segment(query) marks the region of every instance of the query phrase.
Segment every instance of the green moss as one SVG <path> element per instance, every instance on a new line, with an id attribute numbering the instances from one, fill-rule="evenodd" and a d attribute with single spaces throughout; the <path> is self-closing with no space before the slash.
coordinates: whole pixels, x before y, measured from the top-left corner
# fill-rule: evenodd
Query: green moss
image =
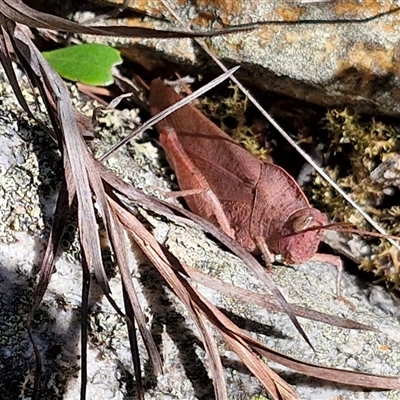
<path id="1" fill-rule="evenodd" d="M 398 143 L 399 133 L 394 128 L 372 118 L 368 120 L 364 119 L 349 109 L 339 110 L 334 109 L 327 112 L 324 124 L 328 134 L 328 149 L 329 167 L 325 168 L 326 172 L 368 213 L 391 235 L 400 235 L 400 207 L 395 204 L 393 195 L 400 189 L 400 157 L 398 153 Z M 370 226 L 365 222 L 362 216 L 333 190 L 328 183 L 319 176 L 315 178 L 312 194 L 313 200 L 319 203 L 321 209 L 329 214 L 333 220 L 349 222 L 364 230 L 371 230 Z M 400 259 L 398 250 L 385 240 L 373 240 L 372 249 L 373 256 L 371 260 L 366 259 L 361 262 L 360 268 L 372 272 L 385 281 L 392 287 L 396 288 L 400 287 Z"/>
<path id="2" fill-rule="evenodd" d="M 248 151 L 260 159 L 265 161 L 270 159 L 270 149 L 265 144 L 265 138 L 261 137 L 248 123 L 246 116 L 246 112 L 249 104 L 247 98 L 241 92 L 237 86 L 232 84 L 229 88 L 234 92 L 231 97 L 206 98 L 201 100 L 200 107 L 203 113 L 215 121 L 220 128 L 231 136 L 238 142 L 242 144 Z"/>

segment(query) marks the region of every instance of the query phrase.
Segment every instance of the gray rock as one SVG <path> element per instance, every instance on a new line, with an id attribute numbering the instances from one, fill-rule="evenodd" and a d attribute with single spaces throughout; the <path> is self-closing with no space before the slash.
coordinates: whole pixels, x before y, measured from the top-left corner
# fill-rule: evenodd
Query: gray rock
<path id="1" fill-rule="evenodd" d="M 34 362 L 32 348 L 26 333 L 26 317 L 32 303 L 32 294 L 38 266 L 42 257 L 60 175 L 58 153 L 37 126 L 20 111 L 13 95 L 4 81 L 0 88 L 3 104 L 1 111 L 0 140 L 2 145 L 0 187 L 8 200 L 2 204 L 0 255 L 0 294 L 1 314 L 0 389 L 4 399 L 28 398 L 32 387 Z M 273 273 L 274 279 L 289 300 L 332 314 L 349 317 L 378 328 L 385 333 L 359 332 L 336 328 L 320 323 L 300 320 L 317 350 L 314 354 L 299 336 L 285 315 L 266 311 L 257 307 L 200 287 L 203 294 L 217 305 L 227 310 L 235 321 L 257 338 L 273 348 L 304 360 L 326 365 L 397 376 L 400 372 L 399 348 L 400 326 L 397 305 L 382 288 L 370 286 L 351 276 L 344 276 L 344 294 L 356 307 L 355 312 L 334 298 L 335 270 L 331 266 L 311 263 L 297 267 L 275 267 Z M 146 372 L 147 399 L 213 399 L 212 385 L 204 363 L 204 351 L 199 343 L 198 334 L 185 311 L 141 254 L 132 246 L 131 260 L 132 276 L 153 333 L 159 342 L 164 362 L 164 374 L 156 379 Z M 75 399 L 79 397 L 79 331 L 81 280 L 78 249 L 71 239 L 70 247 L 58 261 L 44 301 L 36 315 L 33 328 L 35 338 L 44 360 L 44 369 L 41 399 Z M 88 374 L 89 381 L 87 399 L 122 399 L 134 397 L 133 374 L 125 325 L 95 287 L 92 291 L 89 324 Z M 153 215 L 150 220 L 160 241 L 167 239 L 166 244 L 177 256 L 193 266 L 229 282 L 264 293 L 263 287 L 244 265 L 197 229 L 170 224 Z M 130 144 L 107 164 L 126 179 L 145 189 L 154 186 L 165 188 L 170 186 L 158 148 L 151 142 Z M 399 391 L 373 391 L 341 386 L 309 378 L 272 364 L 296 389 L 301 399 L 329 399 L 340 396 L 347 399 L 398 399 Z M 265 394 L 257 381 L 243 367 L 238 359 L 217 336 L 217 340 L 224 362 L 230 400 L 249 399 L 253 396 Z M 97 143 L 95 150 L 100 153 L 132 128 L 132 114 L 115 111 L 101 118 L 102 140 Z M 121 304 L 120 278 L 117 273 L 110 281 L 113 297 Z M 87 101 L 73 100 L 77 107 L 89 111 L 92 106 Z M 141 356 L 147 361 L 142 341 L 139 344 Z M 17 176 L 16 168 L 23 171 Z"/>
<path id="2" fill-rule="evenodd" d="M 336 1 L 304 4 L 299 2 L 269 1 L 256 2 L 249 0 L 214 2 L 201 1 L 193 2 L 169 2 L 176 13 L 195 31 L 203 31 L 238 25 L 261 23 L 261 27 L 251 31 L 215 37 L 206 40 L 219 59 L 228 65 L 240 64 L 242 68 L 237 75 L 245 85 L 255 90 L 263 92 L 271 91 L 325 106 L 354 106 L 360 111 L 400 116 L 399 95 L 400 91 L 399 70 L 400 12 L 396 11 L 400 4 L 397 0 L 390 0 L 383 2 L 340 2 Z M 151 70 L 165 72 L 165 62 L 179 65 L 179 70 L 186 69 L 193 73 L 219 72 L 214 63 L 189 39 L 170 40 L 130 38 L 110 41 L 122 48 L 125 56 Z M 151 16 L 165 19 L 126 20 L 121 23 L 164 29 L 183 29 L 159 2 L 147 2 L 131 0 L 128 7 L 145 12 Z M 96 3 L 109 4 L 122 3 L 116 0 L 96 0 Z M 79 20 L 88 19 L 88 15 L 76 15 Z M 100 38 L 85 37 L 86 40 L 105 40 Z M 379 14 L 385 14 L 374 19 Z"/>

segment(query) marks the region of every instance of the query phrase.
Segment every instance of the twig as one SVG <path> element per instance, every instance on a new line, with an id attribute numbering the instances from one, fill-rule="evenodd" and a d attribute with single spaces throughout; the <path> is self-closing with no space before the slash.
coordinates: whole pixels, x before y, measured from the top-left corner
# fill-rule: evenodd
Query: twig
<path id="1" fill-rule="evenodd" d="M 188 96 L 167 108 L 155 116 L 151 118 L 139 128 L 130 134 L 110 149 L 104 155 L 99 158 L 99 161 L 103 162 L 109 158 L 112 154 L 128 142 L 135 136 L 141 133 L 150 128 L 170 114 L 199 97 L 203 94 L 223 81 L 234 74 L 240 67 L 240 65 L 229 70 L 225 69 L 224 73 L 208 83 Z"/>

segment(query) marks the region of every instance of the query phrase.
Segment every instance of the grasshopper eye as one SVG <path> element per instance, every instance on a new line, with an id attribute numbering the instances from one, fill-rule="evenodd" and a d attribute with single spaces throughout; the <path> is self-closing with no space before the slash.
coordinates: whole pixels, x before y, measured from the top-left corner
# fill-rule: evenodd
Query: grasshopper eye
<path id="1" fill-rule="evenodd" d="M 303 215 L 294 219 L 292 227 L 294 233 L 296 233 L 304 230 L 308 228 L 311 224 L 314 219 L 312 215 Z"/>

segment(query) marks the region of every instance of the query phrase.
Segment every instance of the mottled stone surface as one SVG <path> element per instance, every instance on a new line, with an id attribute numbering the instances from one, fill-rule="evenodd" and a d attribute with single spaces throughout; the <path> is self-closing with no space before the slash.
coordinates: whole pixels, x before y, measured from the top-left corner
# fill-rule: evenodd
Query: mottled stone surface
<path id="1" fill-rule="evenodd" d="M 361 21 L 397 8 L 400 4 L 398 0 L 348 0 L 303 4 L 296 2 L 239 0 L 232 1 L 214 0 L 183 1 L 169 0 L 171 7 L 196 31 L 218 29 L 227 26 L 275 21 L 275 24 L 266 24 L 252 31 L 216 37 L 207 41 L 218 57 L 228 65 L 240 64 L 242 68 L 238 75 L 243 82 L 254 89 L 284 94 L 303 100 L 326 106 L 351 105 L 367 112 L 400 115 L 400 82 L 399 78 L 400 56 L 399 46 L 400 38 L 400 12 L 395 12 L 367 21 Z M 217 74 L 217 69 L 190 39 L 168 40 L 139 40 L 135 38 L 116 40 L 124 49 L 123 54 L 149 69 L 163 71 L 163 60 L 185 67 L 193 73 L 214 70 Z M 130 0 L 129 5 L 132 9 L 141 10 L 154 17 L 164 17 L 171 22 L 154 21 L 150 18 L 142 20 L 126 19 L 125 23 L 163 29 L 182 29 L 159 1 Z M 107 4 L 113 1 L 97 0 L 96 3 Z M 276 24 L 277 20 L 287 24 Z"/>
<path id="2" fill-rule="evenodd" d="M 18 179 L 7 202 L 3 203 L 0 236 L 0 390 L 4 399 L 28 398 L 32 386 L 34 362 L 32 348 L 28 340 L 25 321 L 32 302 L 32 294 L 38 266 L 41 261 L 60 175 L 54 174 L 59 166 L 58 154 L 44 138 L 44 133 L 20 111 L 8 86 L 3 83 L 0 89 L 3 104 L 0 129 L 2 148 L 0 188 L 4 188 L 13 177 L 30 176 L 31 180 Z M 203 294 L 217 305 L 227 310 L 236 323 L 269 346 L 304 360 L 334 366 L 396 376 L 400 375 L 400 327 L 398 307 L 388 293 L 381 288 L 368 285 L 351 276 L 345 275 L 343 293 L 356 307 L 355 312 L 334 298 L 335 269 L 328 265 L 308 264 L 296 268 L 274 267 L 273 277 L 289 300 L 326 312 L 355 319 L 381 329 L 384 333 L 359 332 L 335 328 L 325 324 L 300 320 L 317 350 L 314 354 L 299 336 L 285 315 L 270 312 L 202 287 Z M 152 267 L 132 245 L 130 263 L 134 283 L 163 357 L 165 374 L 155 379 L 146 369 L 147 399 L 213 399 L 212 384 L 204 364 L 204 351 L 199 343 L 198 334 L 183 308 L 170 293 Z M 75 241 L 58 261 L 49 289 L 35 319 L 33 332 L 44 361 L 44 369 L 41 400 L 76 400 L 79 394 L 81 270 Z M 134 381 L 126 330 L 123 322 L 94 286 L 91 296 L 91 311 L 89 321 L 88 382 L 87 399 L 127 399 L 133 396 Z M 166 244 L 177 256 L 193 266 L 236 285 L 264 292 L 261 285 L 245 266 L 198 230 L 172 225 L 154 215 L 151 220 L 158 238 L 163 241 L 168 234 Z M 169 187 L 171 183 L 158 147 L 149 141 L 131 145 L 108 162 L 110 167 L 142 188 L 151 186 Z M 400 392 L 372 391 L 332 384 L 311 379 L 274 365 L 297 390 L 301 399 L 331 399 L 339 396 L 343 399 L 399 399 Z M 230 400 L 251 399 L 254 395 L 265 394 L 256 379 L 251 376 L 218 336 L 219 351 L 223 357 Z M 97 151 L 102 152 L 132 128 L 132 113 L 125 111 L 108 111 L 108 116 L 101 116 L 102 140 L 97 146 Z M 117 273 L 110 281 L 113 297 L 121 305 L 120 279 Z M 87 102 L 73 101 L 88 112 L 94 105 Z M 53 165 L 43 155 L 53 151 Z M 141 340 L 139 344 L 141 356 L 147 359 Z M 23 166 L 20 175 L 13 174 L 18 165 Z M 28 192 L 30 201 L 22 201 Z"/>

